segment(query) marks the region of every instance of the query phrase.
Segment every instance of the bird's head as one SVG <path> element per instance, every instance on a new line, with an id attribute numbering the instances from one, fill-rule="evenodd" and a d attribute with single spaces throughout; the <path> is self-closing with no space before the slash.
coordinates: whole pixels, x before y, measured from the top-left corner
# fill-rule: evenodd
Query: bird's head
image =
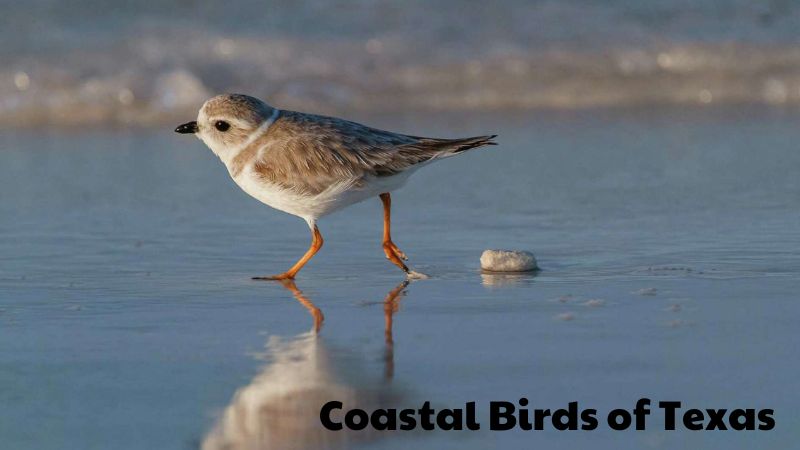
<path id="1" fill-rule="evenodd" d="M 243 94 L 222 94 L 214 97 L 206 101 L 201 108 L 196 121 L 189 122 L 176 127 L 175 132 L 183 134 L 194 134 L 200 139 L 216 154 L 225 161 L 237 154 L 258 129 L 262 125 L 273 116 L 275 109 L 258 99 Z"/>

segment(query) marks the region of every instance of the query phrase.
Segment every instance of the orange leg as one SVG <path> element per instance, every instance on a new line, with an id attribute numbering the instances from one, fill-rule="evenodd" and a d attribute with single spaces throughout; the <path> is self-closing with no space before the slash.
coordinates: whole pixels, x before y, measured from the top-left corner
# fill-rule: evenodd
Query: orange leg
<path id="1" fill-rule="evenodd" d="M 394 264 L 401 268 L 405 273 L 409 273 L 409 269 L 402 261 L 408 259 L 406 255 L 392 242 L 390 231 L 391 211 L 391 198 L 389 193 L 383 193 L 379 196 L 383 204 L 384 216 L 383 248 L 387 258 Z"/>
<path id="2" fill-rule="evenodd" d="M 297 263 L 284 273 L 272 276 L 253 277 L 254 280 L 279 280 L 294 279 L 296 275 L 305 264 L 319 251 L 323 244 L 323 238 L 316 225 L 314 225 L 312 232 L 312 241 L 309 249 Z"/>
<path id="3" fill-rule="evenodd" d="M 393 344 L 393 314 L 399 310 L 399 301 L 405 294 L 404 289 L 408 286 L 409 281 L 405 280 L 388 293 L 384 300 L 385 335 L 385 340 L 387 345 Z"/>
<path id="4" fill-rule="evenodd" d="M 319 333 L 321 329 L 324 318 L 322 311 L 298 289 L 295 283 L 292 279 L 283 279 L 285 280 L 280 280 L 281 284 L 292 293 L 295 298 L 310 312 L 314 321 L 314 332 Z"/>
<path id="5" fill-rule="evenodd" d="M 399 310 L 399 299 L 406 294 L 404 290 L 408 285 L 409 281 L 405 280 L 388 293 L 384 300 L 385 330 L 385 343 L 386 347 L 385 356 L 385 379 L 392 379 L 394 374 L 394 357 L 393 324 L 393 314 Z"/>

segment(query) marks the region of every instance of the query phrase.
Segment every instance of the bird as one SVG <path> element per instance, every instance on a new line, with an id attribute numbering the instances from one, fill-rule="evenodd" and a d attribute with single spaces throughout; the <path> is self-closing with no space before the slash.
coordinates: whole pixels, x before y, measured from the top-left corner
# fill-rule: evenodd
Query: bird
<path id="1" fill-rule="evenodd" d="M 391 192 L 403 186 L 412 173 L 429 163 L 476 148 L 496 144 L 493 140 L 497 134 L 454 139 L 432 138 L 408 135 L 382 130 L 339 118 L 275 108 L 260 99 L 242 94 L 221 94 L 208 99 L 199 110 L 197 119 L 178 126 L 174 132 L 195 135 L 222 161 L 235 183 L 248 194 L 268 206 L 304 219 L 311 231 L 311 244 L 305 254 L 289 269 L 277 275 L 252 277 L 258 280 L 292 280 L 323 246 L 323 238 L 317 224 L 319 219 L 333 212 L 370 198 L 379 197 L 383 206 L 383 250 L 387 259 L 402 270 L 409 278 L 418 275 L 405 264 L 408 258 L 393 241 L 391 235 Z"/>

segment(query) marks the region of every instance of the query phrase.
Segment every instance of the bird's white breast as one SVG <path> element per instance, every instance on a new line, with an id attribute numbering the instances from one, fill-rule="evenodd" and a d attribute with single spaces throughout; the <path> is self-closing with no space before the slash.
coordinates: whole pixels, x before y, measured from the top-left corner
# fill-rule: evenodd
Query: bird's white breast
<path id="1" fill-rule="evenodd" d="M 263 179 L 249 165 L 236 176 L 232 177 L 238 186 L 251 196 L 273 208 L 304 218 L 310 224 L 315 223 L 317 219 L 345 207 L 372 197 L 376 197 L 382 193 L 394 190 L 402 186 L 410 175 L 410 171 L 389 177 L 371 178 L 363 181 L 360 185 L 354 182 L 358 180 L 343 180 L 318 194 L 307 194 L 284 188 Z"/>

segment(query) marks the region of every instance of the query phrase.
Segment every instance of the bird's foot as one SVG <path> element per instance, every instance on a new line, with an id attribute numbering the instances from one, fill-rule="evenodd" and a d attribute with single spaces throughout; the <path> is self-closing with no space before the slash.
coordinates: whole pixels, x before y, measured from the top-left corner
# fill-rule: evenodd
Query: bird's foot
<path id="1" fill-rule="evenodd" d="M 294 279 L 294 275 L 287 273 L 283 273 L 281 274 L 269 276 L 262 276 L 252 277 L 252 280 L 270 280 L 275 281 L 288 280 L 292 280 Z"/>
<path id="2" fill-rule="evenodd" d="M 407 273 L 409 272 L 408 267 L 404 264 L 402 259 L 395 249 L 397 247 L 390 241 L 386 241 L 383 245 L 384 252 L 388 260 L 397 266 L 402 270 Z"/>
<path id="3" fill-rule="evenodd" d="M 407 255 L 401 250 L 397 246 L 393 241 L 387 241 L 383 243 L 384 251 L 390 260 L 393 258 L 390 255 L 391 252 L 397 258 L 402 260 L 407 261 L 408 259 Z"/>
<path id="4" fill-rule="evenodd" d="M 407 255 L 401 250 L 392 242 L 390 240 L 389 244 L 396 255 L 401 259 L 405 261 L 409 260 L 408 259 Z"/>

